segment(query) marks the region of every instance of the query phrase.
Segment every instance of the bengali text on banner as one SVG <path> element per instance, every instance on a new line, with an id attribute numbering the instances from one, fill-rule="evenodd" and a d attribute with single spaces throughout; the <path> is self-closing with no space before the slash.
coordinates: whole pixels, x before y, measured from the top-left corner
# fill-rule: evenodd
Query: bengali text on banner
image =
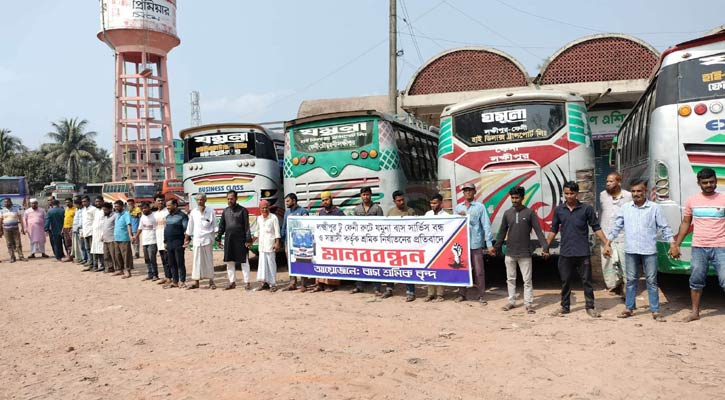
<path id="1" fill-rule="evenodd" d="M 287 249 L 291 275 L 334 279 L 456 286 L 472 286 L 467 218 L 462 216 L 410 217 L 345 217 L 291 216 L 287 224 Z"/>

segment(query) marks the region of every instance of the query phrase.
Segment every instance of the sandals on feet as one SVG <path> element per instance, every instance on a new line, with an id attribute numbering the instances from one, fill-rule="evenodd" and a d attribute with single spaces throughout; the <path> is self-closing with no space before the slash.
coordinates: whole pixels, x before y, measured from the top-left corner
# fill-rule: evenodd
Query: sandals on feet
<path id="1" fill-rule="evenodd" d="M 624 310 L 623 312 L 618 315 L 617 314 L 617 318 L 628 318 L 633 316 L 634 314 L 635 313 L 631 310 Z"/>

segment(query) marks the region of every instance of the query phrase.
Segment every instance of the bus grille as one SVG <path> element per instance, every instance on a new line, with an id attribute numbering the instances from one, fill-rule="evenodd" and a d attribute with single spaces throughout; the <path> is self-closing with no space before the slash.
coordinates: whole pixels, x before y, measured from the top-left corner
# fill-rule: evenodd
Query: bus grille
<path id="1" fill-rule="evenodd" d="M 360 178 L 358 179 L 352 179 L 331 181 L 300 183 L 295 184 L 295 190 L 300 206 L 308 208 L 311 213 L 317 213 L 321 205 L 321 193 L 325 191 L 330 191 L 333 199 L 333 204 L 343 209 L 351 208 L 360 203 L 360 188 L 366 186 L 371 188 L 374 202 L 380 195 L 380 178 Z"/>

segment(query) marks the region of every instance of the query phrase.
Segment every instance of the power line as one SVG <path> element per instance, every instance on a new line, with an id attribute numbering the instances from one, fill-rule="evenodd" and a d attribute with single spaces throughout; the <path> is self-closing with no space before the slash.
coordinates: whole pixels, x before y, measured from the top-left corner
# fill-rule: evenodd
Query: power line
<path id="1" fill-rule="evenodd" d="M 484 43 L 472 42 L 459 41 L 448 39 L 435 37 L 431 37 L 423 34 L 414 34 L 416 37 L 433 41 L 445 50 L 446 48 L 440 45 L 437 41 L 445 42 L 462 45 L 471 46 L 482 46 L 496 48 L 502 48 L 543 49 L 557 49 L 562 46 L 528 46 L 518 45 L 518 46 L 498 44 L 488 44 Z M 400 33 L 404 35 L 409 35 L 406 33 L 402 32 Z"/>
<path id="2" fill-rule="evenodd" d="M 263 111 L 271 107 L 289 99 L 301 93 L 314 86 L 352 64 L 375 49 L 388 40 L 388 38 L 384 38 L 360 54 L 338 67 L 334 69 L 320 78 L 301 88 L 295 90 L 290 94 L 270 103 L 261 110 Z M 447 1 L 445 0 L 441 0 L 435 5 L 415 18 L 413 22 L 417 21 L 433 11 Z"/>
<path id="3" fill-rule="evenodd" d="M 575 24 L 565 21 L 536 14 L 517 7 L 500 0 L 496 0 L 498 3 L 523 14 L 547 21 L 569 26 L 589 31 L 600 33 L 610 33 L 609 31 Z M 681 31 L 659 32 L 629 32 L 630 35 L 647 35 L 670 34 L 690 34 L 707 32 L 703 30 L 704 31 Z"/>
<path id="4" fill-rule="evenodd" d="M 403 12 L 404 16 L 403 20 L 406 24 L 411 35 L 412 40 L 418 56 L 419 60 L 422 65 L 423 62 L 423 58 L 416 38 L 413 34 L 412 24 L 409 20 L 409 16 L 406 5 L 405 0 L 401 0 L 401 8 Z"/>
<path id="5" fill-rule="evenodd" d="M 484 28 L 495 35 L 505 40 L 524 51 L 537 58 L 538 59 L 543 60 L 544 58 L 534 53 L 527 49 L 522 47 L 515 42 L 509 38 L 499 33 L 485 24 L 479 20 L 464 12 L 460 9 L 452 4 L 451 4 L 450 0 L 443 0 L 445 4 L 467 18 Z"/>

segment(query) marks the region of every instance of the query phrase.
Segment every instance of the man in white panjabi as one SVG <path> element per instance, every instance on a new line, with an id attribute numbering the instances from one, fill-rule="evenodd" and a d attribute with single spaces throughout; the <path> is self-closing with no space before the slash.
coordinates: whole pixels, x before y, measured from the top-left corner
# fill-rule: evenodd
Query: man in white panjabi
<path id="1" fill-rule="evenodd" d="M 269 202 L 263 199 L 259 204 L 261 214 L 257 219 L 257 226 L 253 236 L 258 239 L 259 259 L 258 264 L 257 281 L 264 282 L 261 286 L 255 289 L 255 291 L 264 290 L 276 291 L 276 267 L 275 252 L 280 251 L 280 238 L 281 240 L 279 220 L 277 216 L 269 213 Z"/>
<path id="2" fill-rule="evenodd" d="M 103 224 L 104 214 L 101 208 L 103 203 L 103 198 L 99 195 L 94 201 L 95 212 L 93 212 L 94 216 L 92 224 L 91 247 L 90 251 L 93 255 L 94 262 L 96 263 L 95 268 L 90 269 L 96 272 L 100 272 L 104 271 L 106 267 L 104 257 L 103 228 Z M 114 265 L 111 265 L 107 268 L 112 269 Z"/>
<path id="3" fill-rule="evenodd" d="M 206 194 L 196 194 L 197 207 L 190 212 L 185 237 L 184 247 L 187 247 L 190 242 L 193 246 L 192 253 L 192 277 L 193 283 L 186 288 L 193 289 L 199 288 L 199 283 L 200 279 L 209 279 L 209 289 L 216 289 L 213 277 L 214 272 L 213 267 L 213 259 L 212 246 L 217 229 L 215 217 L 213 210 L 205 206 L 207 198 Z"/>

